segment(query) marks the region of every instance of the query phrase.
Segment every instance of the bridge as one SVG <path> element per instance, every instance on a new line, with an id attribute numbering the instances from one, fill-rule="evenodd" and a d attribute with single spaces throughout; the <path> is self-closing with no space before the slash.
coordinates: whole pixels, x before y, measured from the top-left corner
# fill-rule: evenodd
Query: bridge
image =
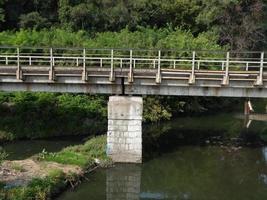
<path id="1" fill-rule="evenodd" d="M 60 92 L 100 94 L 120 95 L 122 96 L 111 96 L 108 105 L 108 119 L 107 154 L 116 162 L 142 162 L 142 114 L 143 104 L 142 97 L 134 97 L 131 95 L 161 95 L 184 96 L 250 97 L 258 97 L 263 98 L 267 97 L 267 74 L 265 69 L 267 64 L 264 52 L 233 52 L 211 51 L 192 51 L 121 49 L 89 49 L 69 48 L 7 47 L 0 47 L 0 91 Z M 244 108 L 248 111 L 248 102 Z"/>
<path id="2" fill-rule="evenodd" d="M 147 95 L 203 96 L 246 97 L 267 97 L 266 86 L 267 88 L 267 74 L 265 71 L 267 61 L 264 56 L 264 52 L 235 52 L 197 51 L 147 50 L 103 49 L 89 49 L 39 48 L 22 48 L 0 47 L 0 90 L 5 91 L 36 91 L 81 93 L 104 94 Z"/>

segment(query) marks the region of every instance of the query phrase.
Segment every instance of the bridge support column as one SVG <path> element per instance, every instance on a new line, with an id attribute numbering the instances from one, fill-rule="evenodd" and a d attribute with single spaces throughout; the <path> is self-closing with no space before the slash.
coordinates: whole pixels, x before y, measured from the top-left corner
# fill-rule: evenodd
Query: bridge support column
<path id="1" fill-rule="evenodd" d="M 107 155 L 111 157 L 114 162 L 129 163 L 142 163 L 142 120 L 143 102 L 142 97 L 137 97 L 115 96 L 110 96 L 108 104 L 108 121 L 107 144 Z"/>

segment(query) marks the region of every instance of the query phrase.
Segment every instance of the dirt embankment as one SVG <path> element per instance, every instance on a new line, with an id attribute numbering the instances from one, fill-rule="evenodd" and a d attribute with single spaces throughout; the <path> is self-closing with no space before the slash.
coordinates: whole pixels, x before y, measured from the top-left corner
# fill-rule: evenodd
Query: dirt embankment
<path id="1" fill-rule="evenodd" d="M 5 184 L 5 185 L 10 187 L 27 185 L 34 177 L 43 178 L 49 175 L 49 173 L 53 170 L 60 170 L 67 174 L 71 173 L 76 174 L 80 174 L 82 173 L 82 169 L 80 167 L 72 165 L 64 165 L 53 162 L 40 161 L 36 161 L 33 159 L 24 159 L 26 160 L 8 161 L 4 161 L 0 167 L 0 181 Z"/>

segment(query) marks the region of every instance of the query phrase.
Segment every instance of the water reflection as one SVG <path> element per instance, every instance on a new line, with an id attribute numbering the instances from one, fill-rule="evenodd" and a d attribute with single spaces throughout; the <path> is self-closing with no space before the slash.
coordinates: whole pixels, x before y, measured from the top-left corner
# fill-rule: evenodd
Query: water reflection
<path id="1" fill-rule="evenodd" d="M 58 200 L 88 199 L 93 200 L 101 200 L 106 199 L 111 200 L 120 199 L 131 200 L 139 199 L 143 200 L 154 199 L 177 199 L 186 200 L 190 199 L 221 200 L 234 200 L 267 199 L 267 146 L 263 147 L 258 142 L 267 141 L 267 126 L 266 122 L 258 121 L 253 121 L 248 129 L 244 127 L 244 123 L 243 119 L 227 115 L 218 115 L 194 118 L 180 118 L 171 122 L 144 127 L 143 150 L 144 154 L 147 158 L 143 164 L 139 165 L 116 165 L 114 168 L 98 170 L 95 174 L 88 175 L 89 181 L 85 181 L 74 191 L 66 191 Z M 246 147 L 246 145 L 253 146 L 253 148 Z M 232 140 L 234 145 L 236 144 L 239 146 L 232 146 Z M 245 144 L 241 148 L 239 144 Z M 222 143 L 226 140 L 226 144 Z"/>
<path id="2" fill-rule="evenodd" d="M 19 160 L 28 158 L 32 156 L 45 150 L 49 152 L 55 152 L 59 151 L 63 148 L 69 146 L 83 143 L 83 141 L 82 137 L 75 136 L 77 137 L 65 137 L 52 139 L 42 140 L 24 140 L 7 143 L 8 144 L 3 145 L 4 150 L 8 153 L 8 159 L 11 160 Z"/>
<path id="3" fill-rule="evenodd" d="M 102 199 L 113 200 L 125 200 L 172 199 L 187 200 L 191 199 L 224 200 L 234 200 L 267 199 L 267 176 L 266 149 L 254 148 L 243 148 L 237 151 L 229 151 L 223 148 L 214 146 L 206 147 L 186 146 L 188 147 L 181 147 L 175 152 L 164 154 L 164 155 L 148 161 L 141 165 L 117 165 L 113 168 L 98 171 L 94 174 L 88 175 L 89 181 L 82 184 L 73 192 L 67 192 L 60 197 L 59 200 L 87 199 L 94 200 Z"/>
<path id="4" fill-rule="evenodd" d="M 141 177 L 141 166 L 139 165 L 130 164 L 128 165 L 119 165 L 114 168 L 111 168 L 106 171 L 106 190 L 107 200 L 138 200 L 139 198 L 140 191 Z"/>

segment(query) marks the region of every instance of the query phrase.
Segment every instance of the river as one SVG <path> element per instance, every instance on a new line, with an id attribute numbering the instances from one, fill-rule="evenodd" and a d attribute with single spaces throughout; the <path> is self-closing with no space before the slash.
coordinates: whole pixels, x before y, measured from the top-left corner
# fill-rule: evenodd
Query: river
<path id="1" fill-rule="evenodd" d="M 82 199 L 99 200 L 106 199 L 110 200 L 125 199 L 207 199 L 237 200 L 256 199 L 262 200 L 267 198 L 267 146 L 265 146 L 267 135 L 267 123 L 254 121 L 250 125 L 248 129 L 244 127 L 248 124 L 236 114 L 217 114 L 215 115 L 192 117 L 183 117 L 167 122 L 160 124 L 145 125 L 143 133 L 144 159 L 144 163 L 139 165 L 131 164 L 116 164 L 114 167 L 106 169 L 100 169 L 88 175 L 86 179 L 74 190 L 69 190 L 57 197 L 57 200 L 74 200 Z M 26 147 L 35 144 L 39 147 L 30 149 L 24 155 L 23 151 L 17 151 L 17 147 L 15 143 L 7 144 L 4 148 L 11 153 L 13 148 L 16 153 L 11 158 L 16 159 L 31 155 L 44 148 L 52 151 L 56 151 L 65 146 L 80 142 L 66 139 L 62 144 L 59 140 L 38 143 L 38 141 L 31 141 L 27 144 L 20 145 Z"/>

